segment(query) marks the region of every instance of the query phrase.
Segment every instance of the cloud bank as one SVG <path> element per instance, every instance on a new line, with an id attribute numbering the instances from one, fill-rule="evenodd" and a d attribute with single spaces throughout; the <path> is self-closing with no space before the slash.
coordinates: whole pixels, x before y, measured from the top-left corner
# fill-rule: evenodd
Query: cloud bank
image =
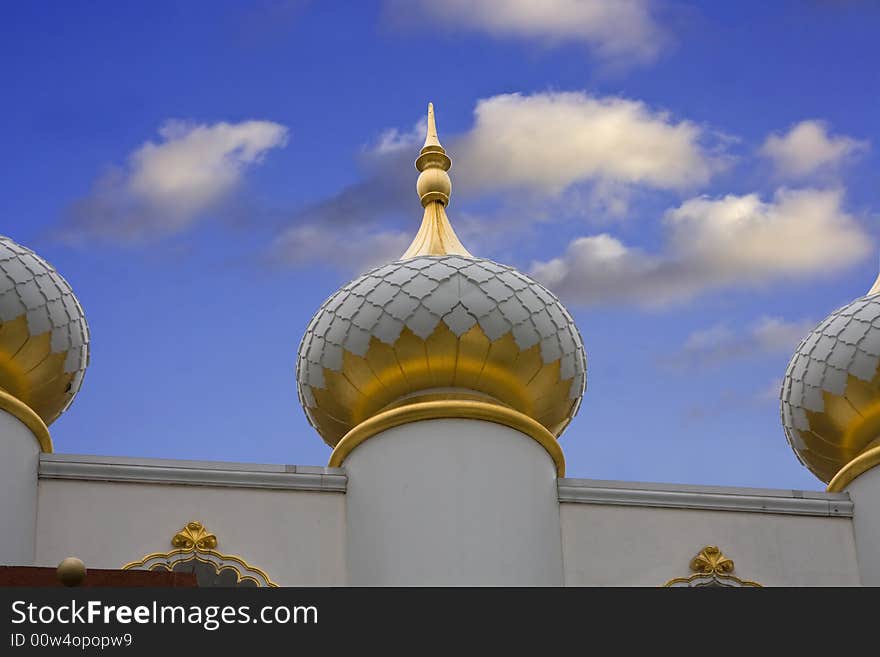
<path id="1" fill-rule="evenodd" d="M 474 111 L 474 126 L 458 136 L 441 133 L 441 140 L 453 157 L 453 203 L 504 193 L 505 197 L 528 196 L 531 204 L 560 203 L 563 192 L 586 186 L 584 207 L 600 207 L 618 216 L 626 211 L 628 192 L 632 186 L 681 191 L 697 188 L 726 167 L 730 159 L 707 144 L 712 138 L 705 128 L 652 108 L 643 103 L 617 97 L 597 97 L 581 92 L 551 93 L 501 95 L 478 101 Z M 386 130 L 364 154 L 365 167 L 372 172 L 364 181 L 344 188 L 339 193 L 301 210 L 291 220 L 292 227 L 279 236 L 272 248 L 273 258 L 295 265 L 311 262 L 309 254 L 323 247 L 320 242 L 332 227 L 355 226 L 363 238 L 387 243 L 385 223 L 390 215 L 410 216 L 414 236 L 421 213 L 414 187 L 416 176 L 412 163 L 424 135 L 423 123 L 408 131 Z"/>
<path id="2" fill-rule="evenodd" d="M 792 354 L 800 342 L 816 324 L 813 320 L 789 321 L 776 317 L 763 317 L 749 326 L 737 331 L 722 323 L 691 333 L 682 347 L 672 360 L 675 365 L 681 367 L 703 367 L 770 354 Z M 775 391 L 778 396 L 779 387 Z"/>
<path id="3" fill-rule="evenodd" d="M 659 252 L 649 253 L 627 245 L 607 234 L 579 238 L 572 241 L 560 257 L 532 264 L 531 273 L 573 304 L 585 304 L 634 302 L 647 306 L 662 306 L 687 300 L 704 293 L 727 287 L 755 286 L 783 279 L 813 275 L 841 269 L 864 258 L 871 250 L 871 240 L 854 218 L 842 209 L 842 190 L 798 189 L 779 189 L 771 201 L 762 201 L 757 194 L 729 195 L 714 199 L 703 197 L 689 199 L 664 215 L 665 243 Z"/>

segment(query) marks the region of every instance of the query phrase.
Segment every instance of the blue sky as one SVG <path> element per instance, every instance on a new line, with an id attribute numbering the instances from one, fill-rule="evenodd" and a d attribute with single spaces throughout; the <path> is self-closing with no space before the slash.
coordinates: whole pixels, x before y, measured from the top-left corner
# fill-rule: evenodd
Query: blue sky
<path id="1" fill-rule="evenodd" d="M 690 2 L 523 0 L 328 2 L 52 2 L 4 4 L 0 43 L 4 167 L 0 182 L 0 231 L 47 257 L 74 286 L 92 329 L 91 365 L 77 401 L 51 428 L 58 452 L 323 465 L 330 452 L 308 425 L 296 399 L 295 352 L 309 318 L 327 296 L 361 269 L 401 254 L 421 220 L 413 165 L 426 103 L 434 101 L 441 138 L 453 158 L 451 219 L 469 250 L 532 273 L 561 295 L 578 322 L 588 351 L 588 389 L 580 413 L 562 438 L 570 477 L 815 489 L 824 487 L 797 463 L 779 421 L 778 383 L 801 336 L 833 309 L 866 292 L 877 274 L 877 192 L 880 7 L 869 1 Z"/>

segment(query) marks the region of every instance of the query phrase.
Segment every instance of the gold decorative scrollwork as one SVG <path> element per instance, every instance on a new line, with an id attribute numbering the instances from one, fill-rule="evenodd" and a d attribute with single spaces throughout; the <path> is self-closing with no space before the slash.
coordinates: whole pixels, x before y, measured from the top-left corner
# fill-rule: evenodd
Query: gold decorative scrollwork
<path id="1" fill-rule="evenodd" d="M 207 532 L 201 522 L 193 521 L 188 523 L 184 528 L 173 537 L 171 543 L 173 547 L 189 550 L 210 550 L 217 547 L 217 540 L 215 535 Z"/>
<path id="2" fill-rule="evenodd" d="M 698 587 L 705 586 L 728 587 L 762 587 L 759 583 L 741 579 L 733 574 L 735 563 L 716 546 L 709 545 L 702 548 L 698 554 L 691 559 L 690 568 L 693 574 L 687 577 L 674 578 L 665 583 L 664 587 Z"/>
<path id="3" fill-rule="evenodd" d="M 231 571 L 235 573 L 237 582 L 264 587 L 277 587 L 264 571 L 249 564 L 242 558 L 234 555 L 223 554 L 217 551 L 218 539 L 213 533 L 208 532 L 200 521 L 190 521 L 172 537 L 171 544 L 175 549 L 169 552 L 148 554 L 141 559 L 124 565 L 122 569 L 164 570 L 171 571 L 176 564 L 198 562 L 211 565 L 218 575 L 223 571 Z"/>

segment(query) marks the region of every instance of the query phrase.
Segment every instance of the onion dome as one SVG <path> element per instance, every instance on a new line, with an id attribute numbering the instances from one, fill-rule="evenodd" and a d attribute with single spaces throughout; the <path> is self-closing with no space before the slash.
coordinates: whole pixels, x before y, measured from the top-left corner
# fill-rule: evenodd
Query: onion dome
<path id="1" fill-rule="evenodd" d="M 781 416 L 787 439 L 801 462 L 823 482 L 830 483 L 829 490 L 840 490 L 856 476 L 880 460 L 880 333 L 880 277 L 869 293 L 831 313 L 800 344 L 790 362 L 784 378 L 781 393 Z"/>
<path id="2" fill-rule="evenodd" d="M 473 256 L 462 246 L 445 213 L 452 188 L 447 171 L 452 163 L 437 138 L 433 107 L 428 105 L 428 135 L 415 165 L 420 172 L 416 188 L 425 211 L 421 226 L 410 247 L 398 261 L 371 270 L 342 287 L 322 305 L 310 323 L 299 348 L 297 374 L 299 397 L 309 420 L 328 445 L 336 446 L 360 425 L 390 409 L 443 399 L 450 417 L 486 417 L 472 414 L 470 404 L 494 405 L 504 417 L 524 416 L 533 436 L 538 432 L 554 442 L 577 412 L 585 388 L 586 360 L 583 343 L 571 316 L 556 297 L 540 283 L 506 265 Z"/>
<path id="3" fill-rule="evenodd" d="M 15 414 L 37 433 L 44 451 L 52 451 L 46 428 L 69 407 L 80 388 L 88 361 L 89 332 L 83 311 L 69 284 L 53 267 L 32 251 L 0 235 L 0 407 Z"/>

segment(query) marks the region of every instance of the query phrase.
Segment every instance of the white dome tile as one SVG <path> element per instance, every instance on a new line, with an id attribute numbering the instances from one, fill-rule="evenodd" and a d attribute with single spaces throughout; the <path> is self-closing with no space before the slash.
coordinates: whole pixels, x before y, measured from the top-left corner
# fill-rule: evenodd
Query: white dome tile
<path id="1" fill-rule="evenodd" d="M 418 308 L 406 322 L 406 326 L 415 334 L 424 340 L 428 338 L 434 331 L 440 321 L 440 317 L 434 314 L 423 306 Z"/>
<path id="2" fill-rule="evenodd" d="M 463 305 L 459 302 L 450 312 L 443 316 L 443 321 L 452 332 L 454 334 L 459 337 L 469 330 L 477 323 L 477 319 L 467 311 Z"/>
<path id="3" fill-rule="evenodd" d="M 371 336 L 369 332 L 362 329 L 356 326 L 352 325 L 349 330 L 343 345 L 346 350 L 358 356 L 364 356 L 369 346 Z M 341 357 L 339 364 L 335 369 L 337 370 L 341 369 Z M 328 362 L 327 366 L 330 366 Z"/>
<path id="4" fill-rule="evenodd" d="M 545 309 L 531 316 L 532 322 L 542 338 L 547 338 L 558 333 L 567 336 L 573 347 L 573 342 L 570 331 L 559 331 L 545 308 Z"/>
<path id="5" fill-rule="evenodd" d="M 803 386 L 803 405 L 806 409 L 818 412 L 824 411 L 824 402 L 822 396 L 822 392 L 820 388 L 807 385 Z"/>
<path id="6" fill-rule="evenodd" d="M 316 406 L 316 401 L 314 397 L 310 386 L 304 384 L 301 388 L 302 400 L 304 404 L 308 407 L 312 407 Z"/>
<path id="7" fill-rule="evenodd" d="M 546 363 L 550 363 L 560 359 L 562 356 L 562 352 L 557 338 L 554 335 L 553 337 L 547 338 L 541 341 L 541 348 L 542 360 Z"/>
<path id="8" fill-rule="evenodd" d="M 401 266 L 396 268 L 393 272 L 388 275 L 383 277 L 388 282 L 401 286 L 416 277 L 419 271 L 405 266 Z"/>
<path id="9" fill-rule="evenodd" d="M 335 312 L 337 316 L 347 320 L 351 319 L 364 303 L 364 298 L 353 294 L 351 294 L 339 305 Z"/>
<path id="10" fill-rule="evenodd" d="M 849 372 L 855 376 L 865 381 L 871 381 L 877 373 L 878 365 L 880 361 L 877 356 L 871 355 L 861 350 L 857 350 L 852 363 L 850 367 Z"/>
<path id="11" fill-rule="evenodd" d="M 495 301 L 500 302 L 504 301 L 510 298 L 514 295 L 514 291 L 510 286 L 505 284 L 500 278 L 492 278 L 481 286 L 483 293 L 487 295 Z"/>
<path id="12" fill-rule="evenodd" d="M 837 337 L 846 327 L 850 323 L 850 318 L 842 315 L 836 314 L 826 327 L 821 331 L 825 334 Z"/>
<path id="13" fill-rule="evenodd" d="M 437 284 L 432 293 L 421 297 L 421 304 L 433 314 L 439 317 L 449 312 L 459 301 L 459 285 L 457 277 L 449 279 Z"/>
<path id="14" fill-rule="evenodd" d="M 829 357 L 836 345 L 840 344 L 837 339 L 830 336 L 821 335 L 818 340 L 814 342 L 814 346 L 808 351 L 805 344 L 802 353 L 808 353 L 810 357 L 821 360 L 825 360 Z"/>
<path id="15" fill-rule="evenodd" d="M 822 389 L 836 395 L 840 396 L 844 394 L 846 387 L 848 374 L 846 370 L 830 367 L 826 367 L 822 383 Z"/>
<path id="16" fill-rule="evenodd" d="M 19 259 L 11 259 L 0 263 L 0 267 L 15 283 L 17 285 L 23 284 L 33 279 L 33 274 Z"/>
<path id="17" fill-rule="evenodd" d="M 498 308 L 509 322 L 513 326 L 529 319 L 532 314 L 522 304 L 517 298 L 513 297 L 498 304 Z"/>
<path id="18" fill-rule="evenodd" d="M 469 266 L 465 267 L 460 270 L 465 276 L 481 284 L 486 282 L 495 277 L 495 275 L 481 266 L 478 262 L 472 262 Z"/>
<path id="19" fill-rule="evenodd" d="M 845 328 L 838 334 L 837 339 L 845 343 L 855 345 L 871 330 L 871 324 L 851 318 Z"/>
<path id="20" fill-rule="evenodd" d="M 48 311 L 44 306 L 27 311 L 27 317 L 28 329 L 31 335 L 40 335 L 51 331 L 53 327 L 49 317 Z"/>
<path id="21" fill-rule="evenodd" d="M 518 347 L 523 350 L 531 348 L 541 340 L 541 336 L 534 327 L 531 322 L 527 320 L 515 326 L 512 331 L 514 339 Z"/>
<path id="22" fill-rule="evenodd" d="M 853 314 L 854 319 L 865 322 L 871 322 L 880 317 L 880 303 L 875 301 L 870 303 L 866 303 L 863 307 Z"/>
<path id="23" fill-rule="evenodd" d="M 490 341 L 495 341 L 507 333 L 512 330 L 512 325 L 496 307 L 478 319 L 482 329 Z"/>
<path id="24" fill-rule="evenodd" d="M 809 422 L 806 414 L 803 408 L 797 407 L 791 408 L 791 422 L 796 429 L 800 431 L 809 431 Z"/>
<path id="25" fill-rule="evenodd" d="M 0 295 L 0 321 L 10 321 L 18 317 L 27 312 L 27 308 L 14 290 Z"/>
<path id="26" fill-rule="evenodd" d="M 448 278 L 457 271 L 455 268 L 448 266 L 441 261 L 438 261 L 431 264 L 430 266 L 423 270 L 424 274 L 438 281 Z"/>
<path id="27" fill-rule="evenodd" d="M 827 358 L 827 363 L 831 366 L 840 369 L 847 370 L 851 364 L 857 348 L 853 345 L 849 345 L 842 342 L 838 342 L 834 346 Z"/>
<path id="28" fill-rule="evenodd" d="M 803 381 L 806 385 L 821 388 L 826 367 L 824 363 L 820 361 L 810 359 L 803 376 Z"/>
<path id="29" fill-rule="evenodd" d="M 367 295 L 372 302 L 381 307 L 385 307 L 400 291 L 400 287 L 391 284 L 386 281 L 382 281 Z"/>
<path id="30" fill-rule="evenodd" d="M 422 273 L 420 273 L 402 285 L 402 289 L 408 294 L 414 297 L 422 299 L 427 296 L 437 288 L 439 284 L 437 280 L 430 278 Z"/>
<path id="31" fill-rule="evenodd" d="M 50 348 L 53 353 L 58 353 L 64 351 L 69 348 L 71 344 L 70 335 L 70 330 L 68 326 L 63 326 L 52 330 L 50 344 Z"/>
<path id="32" fill-rule="evenodd" d="M 396 319 L 385 312 L 378 320 L 373 330 L 373 335 L 383 342 L 390 345 L 394 343 L 398 338 L 401 332 L 404 327 L 404 323 L 400 320 Z"/>
<path id="33" fill-rule="evenodd" d="M 577 372 L 574 355 L 570 354 L 565 354 L 560 361 L 560 379 L 564 380 L 575 376 Z"/>
<path id="34" fill-rule="evenodd" d="M 384 310 L 394 318 L 404 321 L 412 314 L 419 305 L 419 300 L 408 295 L 401 290 L 390 302 L 384 306 Z"/>
<path id="35" fill-rule="evenodd" d="M 858 349 L 875 356 L 880 356 L 880 330 L 872 326 L 871 330 L 867 332 L 865 336 L 858 342 Z"/>
<path id="36" fill-rule="evenodd" d="M 369 302 L 365 302 L 353 317 L 352 321 L 358 327 L 367 331 L 371 331 L 374 327 L 384 312 L 382 308 Z"/>
<path id="37" fill-rule="evenodd" d="M 351 326 L 349 323 L 341 321 L 337 321 L 332 323 L 324 337 L 327 342 L 331 344 L 341 345 L 344 343 L 348 330 Z"/>
<path id="38" fill-rule="evenodd" d="M 516 296 L 525 307 L 533 314 L 541 312 L 544 308 L 546 304 L 532 291 L 529 288 L 521 291 L 516 292 Z"/>
<path id="39" fill-rule="evenodd" d="M 330 369 L 334 371 L 340 371 L 343 366 L 343 349 L 341 346 L 329 343 L 325 343 L 322 350 L 319 355 L 319 359 L 314 363 L 322 367 Z"/>
<path id="40" fill-rule="evenodd" d="M 461 296 L 461 302 L 468 311 L 478 317 L 484 316 L 498 305 L 489 297 L 477 290 L 478 291 Z"/>

